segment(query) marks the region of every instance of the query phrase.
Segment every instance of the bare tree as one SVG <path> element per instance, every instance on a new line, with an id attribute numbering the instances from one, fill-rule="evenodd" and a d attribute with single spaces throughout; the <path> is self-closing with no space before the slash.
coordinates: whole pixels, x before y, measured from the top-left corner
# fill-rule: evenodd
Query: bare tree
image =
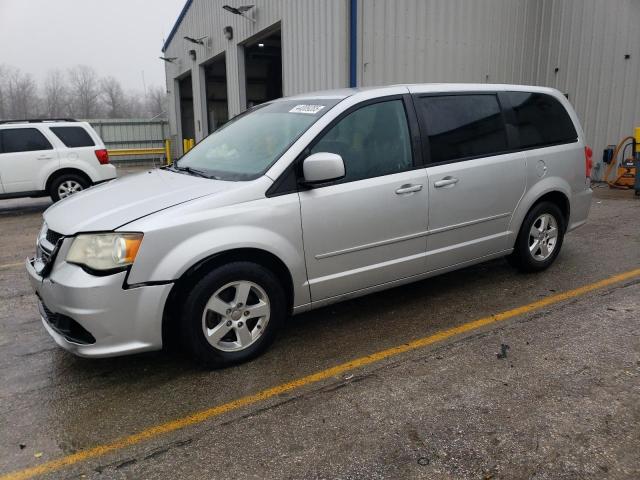
<path id="1" fill-rule="evenodd" d="M 167 96 L 165 88 L 157 86 L 153 86 L 148 89 L 146 101 L 147 106 L 146 109 L 149 117 L 157 117 L 166 118 L 167 104 Z"/>
<path id="2" fill-rule="evenodd" d="M 49 118 L 60 118 L 69 114 L 68 101 L 68 92 L 66 87 L 63 73 L 59 70 L 53 70 L 48 72 L 44 83 L 43 96 L 44 115 Z"/>
<path id="3" fill-rule="evenodd" d="M 37 97 L 37 86 L 31 75 L 27 73 L 23 73 L 18 69 L 11 69 L 8 75 L 7 89 L 8 97 L 8 116 L 12 118 L 28 118 L 37 115 L 38 100 Z"/>
<path id="4" fill-rule="evenodd" d="M 51 118 L 70 116 L 84 119 L 97 118 L 104 115 L 110 118 L 166 118 L 167 96 L 164 87 L 153 86 L 148 89 L 146 96 L 133 90 L 125 91 L 118 80 L 110 76 L 101 79 L 91 67 L 80 65 L 70 69 L 66 73 L 59 70 L 50 70 L 39 87 L 31 75 L 9 65 L 0 64 L 0 119 L 34 117 L 40 115 Z"/>
<path id="5" fill-rule="evenodd" d="M 99 113 L 99 81 L 96 72 L 91 67 L 84 65 L 79 65 L 70 69 L 68 73 L 70 87 L 71 105 L 73 115 L 84 119 L 95 118 Z"/>
<path id="6" fill-rule="evenodd" d="M 102 79 L 100 82 L 101 97 L 106 109 L 106 115 L 110 118 L 126 118 L 127 102 L 124 91 L 118 80 L 111 76 Z"/>
<path id="7" fill-rule="evenodd" d="M 8 118 L 8 87 L 7 82 L 8 72 L 8 68 L 6 65 L 0 64 L 0 120 Z"/>
<path id="8" fill-rule="evenodd" d="M 134 92 L 130 92 L 127 96 L 127 118 L 143 118 L 145 115 L 145 102 L 142 94 Z"/>

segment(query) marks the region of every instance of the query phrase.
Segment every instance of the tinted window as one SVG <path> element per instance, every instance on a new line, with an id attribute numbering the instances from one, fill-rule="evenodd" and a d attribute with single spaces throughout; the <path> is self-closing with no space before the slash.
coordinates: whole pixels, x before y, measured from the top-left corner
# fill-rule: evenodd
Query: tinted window
<path id="1" fill-rule="evenodd" d="M 439 162 L 456 160 L 471 157 L 492 155 L 507 150 L 507 138 L 500 107 L 496 95 L 451 95 L 447 96 L 432 96 L 418 98 L 418 103 L 423 122 L 427 130 L 431 152 L 431 162 Z"/>
<path id="2" fill-rule="evenodd" d="M 494 155 L 507 150 L 507 137 L 498 99 L 495 95 L 447 95 L 434 97 L 424 97 L 417 99 L 423 121 L 428 133 L 432 162 L 442 162 L 486 155 Z"/>
<path id="3" fill-rule="evenodd" d="M 514 111 L 515 126 L 519 134 L 520 145 L 525 148 L 550 144 L 565 143 L 576 141 L 577 134 L 572 121 L 567 112 L 560 102 L 551 96 L 538 93 L 516 92 L 506 92 Z"/>
<path id="4" fill-rule="evenodd" d="M 85 147 L 94 146 L 95 144 L 87 132 L 81 127 L 50 127 L 50 130 L 63 142 L 65 146 L 72 148 L 77 147 Z"/>
<path id="5" fill-rule="evenodd" d="M 349 114 L 332 127 L 311 150 L 311 153 L 328 152 L 341 155 L 345 163 L 346 177 L 341 181 L 345 182 L 380 176 L 404 171 L 412 168 L 412 156 L 409 132 L 405 111 L 402 100 L 393 100 L 365 106 Z"/>
<path id="6" fill-rule="evenodd" d="M 6 129 L 0 131 L 0 143 L 3 153 L 21 152 L 30 151 L 47 150 L 52 149 L 51 145 L 41 132 L 33 128 L 18 128 L 14 129 Z"/>

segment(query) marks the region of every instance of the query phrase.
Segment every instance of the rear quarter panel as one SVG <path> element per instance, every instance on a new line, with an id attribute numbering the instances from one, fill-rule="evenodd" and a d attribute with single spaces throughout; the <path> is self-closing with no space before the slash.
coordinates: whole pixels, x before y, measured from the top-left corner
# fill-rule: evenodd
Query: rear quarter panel
<path id="1" fill-rule="evenodd" d="M 569 201 L 570 207 L 570 217 L 567 222 L 569 231 L 585 223 L 590 209 L 591 197 L 590 181 L 585 175 L 585 146 L 584 133 L 576 113 L 567 98 L 558 90 L 546 88 L 520 88 L 526 91 L 539 91 L 550 95 L 557 99 L 565 108 L 572 120 L 578 136 L 578 141 L 571 143 L 526 150 L 526 192 L 513 215 L 510 228 L 513 246 L 521 225 L 527 213 L 540 197 L 548 193 L 555 191 L 563 193 Z"/>
<path id="2" fill-rule="evenodd" d="M 526 151 L 527 171 L 527 189 L 513 216 L 510 228 L 513 245 L 521 225 L 527 213 L 540 197 L 553 191 L 563 193 L 569 201 L 570 209 L 569 230 L 576 227 L 585 222 L 590 203 L 591 193 L 585 177 L 584 143 L 580 140 L 575 143 L 548 147 Z"/>

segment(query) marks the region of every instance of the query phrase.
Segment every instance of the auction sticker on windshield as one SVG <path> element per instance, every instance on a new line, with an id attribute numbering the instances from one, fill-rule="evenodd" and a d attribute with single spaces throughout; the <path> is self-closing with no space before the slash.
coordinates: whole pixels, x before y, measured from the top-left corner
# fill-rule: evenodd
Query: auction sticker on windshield
<path id="1" fill-rule="evenodd" d="M 288 112 L 290 113 L 316 114 L 326 107 L 323 105 L 297 105 Z"/>

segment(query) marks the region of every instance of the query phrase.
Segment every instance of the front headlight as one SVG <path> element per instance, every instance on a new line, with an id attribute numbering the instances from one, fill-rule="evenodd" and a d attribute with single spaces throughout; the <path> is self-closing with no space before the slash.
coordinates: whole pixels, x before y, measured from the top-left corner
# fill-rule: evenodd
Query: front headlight
<path id="1" fill-rule="evenodd" d="M 110 271 L 123 269 L 134 262 L 143 238 L 143 233 L 105 233 L 103 234 L 83 234 L 76 236 L 67 254 L 66 261 L 98 271 Z"/>

